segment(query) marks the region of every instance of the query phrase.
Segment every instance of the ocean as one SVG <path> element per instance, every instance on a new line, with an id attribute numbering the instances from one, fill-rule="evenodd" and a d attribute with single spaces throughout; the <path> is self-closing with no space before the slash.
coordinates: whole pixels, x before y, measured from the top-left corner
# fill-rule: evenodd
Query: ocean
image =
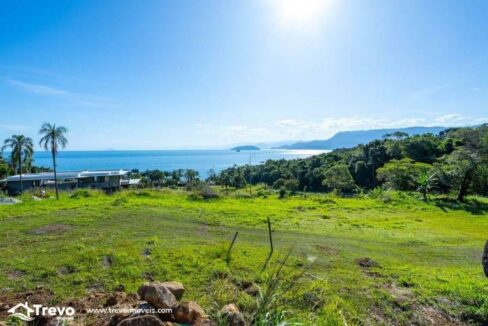
<path id="1" fill-rule="evenodd" d="M 124 169 L 137 169 L 141 171 L 152 169 L 166 170 L 185 169 L 193 169 L 199 172 L 201 177 L 206 177 L 211 169 L 217 172 L 234 165 L 244 165 L 250 162 L 254 165 L 268 160 L 304 158 L 326 152 L 319 150 L 273 150 L 243 151 L 239 152 L 227 150 L 136 150 L 129 151 L 62 151 L 58 153 L 57 160 L 58 171 L 97 170 L 109 169 L 113 170 Z M 34 153 L 34 165 L 39 166 L 52 167 L 52 161 L 50 152 L 38 151 Z"/>

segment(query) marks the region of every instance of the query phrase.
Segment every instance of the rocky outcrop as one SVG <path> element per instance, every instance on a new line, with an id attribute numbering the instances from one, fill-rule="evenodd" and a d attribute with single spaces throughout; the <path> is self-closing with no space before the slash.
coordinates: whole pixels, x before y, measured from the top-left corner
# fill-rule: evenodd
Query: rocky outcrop
<path id="1" fill-rule="evenodd" d="M 172 325 L 215 326 L 217 325 L 195 301 L 187 301 L 179 302 L 182 298 L 185 291 L 184 287 L 180 282 L 150 282 L 143 284 L 138 290 L 138 294 L 141 300 L 136 305 L 132 305 L 134 313 L 127 315 L 114 315 L 109 325 L 126 326 L 168 326 Z M 245 326 L 246 324 L 244 317 L 235 304 L 228 304 L 222 309 L 221 313 L 227 321 L 229 326 Z M 117 291 L 106 299 L 105 306 L 119 307 L 121 302 L 123 303 L 126 296 L 122 291 Z"/>

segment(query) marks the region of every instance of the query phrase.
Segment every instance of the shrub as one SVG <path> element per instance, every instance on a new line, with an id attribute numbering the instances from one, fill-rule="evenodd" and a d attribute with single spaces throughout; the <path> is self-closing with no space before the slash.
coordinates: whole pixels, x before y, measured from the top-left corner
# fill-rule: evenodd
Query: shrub
<path id="1" fill-rule="evenodd" d="M 281 189 L 280 187 L 279 194 L 279 198 L 282 199 L 286 196 L 286 190 L 283 186 Z"/>
<path id="2" fill-rule="evenodd" d="M 78 189 L 71 193 L 69 197 L 73 199 L 87 198 L 92 197 L 92 195 L 90 191 L 86 189 Z"/>
<path id="3" fill-rule="evenodd" d="M 277 179 L 272 185 L 273 189 L 277 189 L 277 190 L 285 186 L 285 184 L 287 180 L 282 178 Z"/>
<path id="4" fill-rule="evenodd" d="M 289 179 L 291 180 L 286 180 L 286 182 L 284 184 L 285 189 L 289 191 L 289 192 L 293 194 L 297 191 L 299 186 L 299 182 L 295 179 Z"/>
<path id="5" fill-rule="evenodd" d="M 198 185 L 194 185 L 192 188 L 192 192 L 189 196 L 188 199 L 193 200 L 206 200 L 218 198 L 220 197 L 218 193 L 207 184 L 205 183 L 199 183 Z"/>

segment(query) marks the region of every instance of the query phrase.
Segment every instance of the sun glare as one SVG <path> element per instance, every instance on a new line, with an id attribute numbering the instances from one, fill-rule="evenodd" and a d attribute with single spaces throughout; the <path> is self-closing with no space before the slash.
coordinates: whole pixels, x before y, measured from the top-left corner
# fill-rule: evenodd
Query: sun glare
<path id="1" fill-rule="evenodd" d="M 312 27 L 317 26 L 327 6 L 332 0 L 270 0 L 275 9 L 279 23 L 286 27 Z"/>

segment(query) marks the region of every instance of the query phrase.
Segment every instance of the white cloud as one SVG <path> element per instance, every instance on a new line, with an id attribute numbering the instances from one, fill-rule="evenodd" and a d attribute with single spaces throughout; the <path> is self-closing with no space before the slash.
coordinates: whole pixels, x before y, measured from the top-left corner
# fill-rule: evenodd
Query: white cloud
<path id="1" fill-rule="evenodd" d="M 27 83 L 15 80 L 9 80 L 10 83 L 14 85 L 19 87 L 28 92 L 44 95 L 70 95 L 70 93 L 66 91 L 59 89 L 43 85 Z"/>
<path id="2" fill-rule="evenodd" d="M 424 118 L 407 118 L 396 120 L 385 118 L 376 118 L 355 116 L 338 118 L 325 118 L 319 121 L 291 119 L 283 119 L 272 122 L 262 122 L 252 126 L 242 125 L 244 124 L 224 126 L 201 123 L 195 124 L 195 128 L 200 130 L 201 134 L 210 137 L 219 143 L 246 143 L 253 144 L 261 142 L 268 142 L 286 140 L 303 140 L 326 139 L 341 131 L 360 130 L 391 128 L 399 128 L 417 126 L 444 126 L 448 127 L 452 126 L 475 125 L 488 121 L 488 118 L 473 118 L 457 114 L 452 113 L 441 115 L 430 119 Z"/>
<path id="3" fill-rule="evenodd" d="M 17 80 L 10 79 L 8 82 L 13 85 L 27 92 L 39 95 L 57 97 L 72 104 L 82 106 L 91 106 L 95 107 L 106 106 L 110 106 L 114 104 L 114 100 L 104 97 L 95 95 L 87 94 L 74 93 L 69 91 L 45 85 L 29 83 Z"/>
<path id="4" fill-rule="evenodd" d="M 435 118 L 434 121 L 441 123 L 447 123 L 460 122 L 469 118 L 462 116 L 464 115 L 456 114 L 446 114 Z"/>

